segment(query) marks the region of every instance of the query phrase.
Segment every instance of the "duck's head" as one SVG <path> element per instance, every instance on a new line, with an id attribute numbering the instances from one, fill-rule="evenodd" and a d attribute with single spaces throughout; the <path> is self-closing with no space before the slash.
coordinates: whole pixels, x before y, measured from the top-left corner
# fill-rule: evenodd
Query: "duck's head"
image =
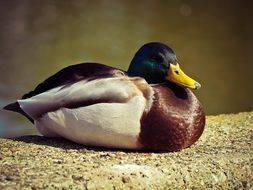
<path id="1" fill-rule="evenodd" d="M 127 72 L 129 76 L 139 76 L 145 78 L 147 82 L 153 84 L 158 83 L 162 83 L 166 81 L 170 81 L 181 86 L 193 89 L 197 89 L 202 86 L 197 82 L 188 76 L 180 69 L 176 56 L 174 52 L 171 48 L 164 44 L 156 42 L 151 42 L 153 43 L 148 43 L 142 46 L 136 53 L 131 62 Z"/>

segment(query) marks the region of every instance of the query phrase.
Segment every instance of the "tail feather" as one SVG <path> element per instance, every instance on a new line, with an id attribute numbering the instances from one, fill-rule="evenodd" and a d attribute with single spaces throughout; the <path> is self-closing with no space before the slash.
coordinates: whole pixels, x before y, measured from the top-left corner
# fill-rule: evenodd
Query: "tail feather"
<path id="1" fill-rule="evenodd" d="M 33 124 L 34 122 L 34 120 L 22 110 L 18 102 L 14 102 L 14 103 L 9 104 L 2 108 L 5 110 L 16 112 L 21 114 L 31 121 Z"/>

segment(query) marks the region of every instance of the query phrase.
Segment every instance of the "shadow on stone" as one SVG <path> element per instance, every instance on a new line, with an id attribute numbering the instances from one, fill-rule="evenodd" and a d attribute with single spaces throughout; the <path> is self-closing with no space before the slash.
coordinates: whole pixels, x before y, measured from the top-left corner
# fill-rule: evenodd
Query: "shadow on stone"
<path id="1" fill-rule="evenodd" d="M 13 138 L 11 138 L 11 140 L 28 143 L 40 145 L 44 145 L 53 147 L 58 148 L 66 149 L 70 149 L 81 150 L 79 149 L 90 151 L 96 151 L 113 152 L 122 151 L 128 153 L 136 153 L 138 152 L 143 153 L 147 153 L 151 151 L 139 151 L 124 149 L 105 148 L 92 146 L 82 145 L 68 140 L 63 138 L 52 137 L 48 137 L 35 135 L 30 135 L 28 136 L 24 136 Z"/>

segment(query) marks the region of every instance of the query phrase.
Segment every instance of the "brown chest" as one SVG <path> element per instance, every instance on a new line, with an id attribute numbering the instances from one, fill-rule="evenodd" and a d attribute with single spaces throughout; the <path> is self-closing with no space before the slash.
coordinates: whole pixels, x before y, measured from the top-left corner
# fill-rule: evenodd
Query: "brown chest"
<path id="1" fill-rule="evenodd" d="M 199 138 L 203 131 L 205 123 L 205 116 L 202 107 L 200 103 L 195 96 L 189 89 L 185 89 L 175 85 L 171 84 L 167 85 L 162 85 L 153 87 L 155 93 L 153 105 L 151 109 L 147 114 L 143 116 L 141 123 L 140 143 L 147 149 L 161 151 L 177 151 L 190 146 Z"/>

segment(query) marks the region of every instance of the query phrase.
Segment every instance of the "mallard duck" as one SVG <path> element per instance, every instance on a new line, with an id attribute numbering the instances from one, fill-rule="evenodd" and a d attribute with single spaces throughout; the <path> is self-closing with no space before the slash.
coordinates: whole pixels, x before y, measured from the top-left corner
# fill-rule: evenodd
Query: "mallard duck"
<path id="1" fill-rule="evenodd" d="M 101 64 L 95 63 L 83 63 L 69 66 L 61 70 L 41 83 L 32 91 L 26 94 L 19 100 L 4 107 L 4 109 L 14 111 L 20 113 L 29 119 L 36 127 L 41 134 L 48 137 L 62 137 L 83 145 L 113 148 L 139 150 L 168 151 L 177 151 L 190 146 L 199 138 L 203 131 L 205 123 L 205 116 L 201 104 L 190 89 L 196 89 L 200 88 L 200 84 L 186 75 L 180 68 L 175 53 L 171 48 L 164 44 L 156 42 L 152 42 L 142 46 L 133 57 L 127 72 L 122 70 Z"/>

